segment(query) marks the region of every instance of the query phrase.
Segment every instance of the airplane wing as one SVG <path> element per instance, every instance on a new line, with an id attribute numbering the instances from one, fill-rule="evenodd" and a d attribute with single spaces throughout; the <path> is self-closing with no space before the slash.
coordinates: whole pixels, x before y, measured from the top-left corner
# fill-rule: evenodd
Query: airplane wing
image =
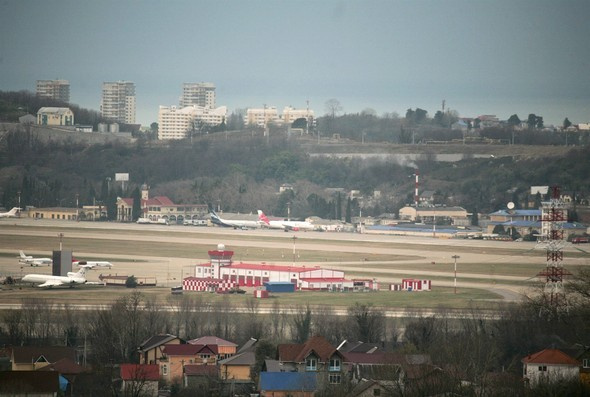
<path id="1" fill-rule="evenodd" d="M 49 280 L 37 286 L 38 287 L 50 287 L 57 286 L 61 286 L 64 284 L 60 281 L 56 280 Z"/>

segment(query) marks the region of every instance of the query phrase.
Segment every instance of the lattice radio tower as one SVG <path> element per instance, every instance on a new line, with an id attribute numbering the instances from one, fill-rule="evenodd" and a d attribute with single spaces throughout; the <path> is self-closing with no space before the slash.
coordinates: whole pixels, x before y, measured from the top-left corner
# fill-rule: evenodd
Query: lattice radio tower
<path id="1" fill-rule="evenodd" d="M 538 273 L 538 276 L 545 281 L 544 292 L 551 306 L 555 307 L 564 306 L 566 302 L 563 281 L 565 276 L 572 274 L 563 267 L 563 249 L 565 246 L 563 226 L 567 219 L 567 212 L 563 201 L 560 197 L 560 189 L 556 185 L 551 188 L 551 196 L 550 201 L 542 202 L 542 240 L 540 244 L 546 247 L 546 252 L 547 264 L 545 270 Z"/>

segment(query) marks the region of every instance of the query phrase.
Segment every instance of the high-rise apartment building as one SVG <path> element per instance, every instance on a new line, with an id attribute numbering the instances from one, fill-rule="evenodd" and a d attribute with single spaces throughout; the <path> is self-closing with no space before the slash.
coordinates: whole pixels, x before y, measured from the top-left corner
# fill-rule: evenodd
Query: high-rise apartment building
<path id="1" fill-rule="evenodd" d="M 104 82 L 102 90 L 101 115 L 108 120 L 115 122 L 127 124 L 135 124 L 136 110 L 135 83 L 125 81 L 118 81 L 116 82 Z"/>
<path id="2" fill-rule="evenodd" d="M 216 107 L 215 86 L 213 83 L 208 83 L 203 82 L 199 83 L 183 83 L 183 94 L 180 100 L 180 107 L 182 108 L 188 106 L 195 105 L 212 109 Z"/>
<path id="3" fill-rule="evenodd" d="M 37 80 L 36 85 L 36 95 L 41 98 L 46 98 L 51 99 L 58 100 L 62 102 L 69 103 L 70 99 L 70 85 L 68 80 Z"/>

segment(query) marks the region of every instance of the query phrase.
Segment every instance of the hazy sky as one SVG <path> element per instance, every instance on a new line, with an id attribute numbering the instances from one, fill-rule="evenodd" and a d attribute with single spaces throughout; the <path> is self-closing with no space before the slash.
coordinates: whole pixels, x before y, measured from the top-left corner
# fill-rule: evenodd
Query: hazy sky
<path id="1" fill-rule="evenodd" d="M 137 121 L 145 125 L 157 120 L 158 105 L 177 105 L 183 82 L 211 82 L 216 85 L 217 103 L 230 109 L 267 106 L 305 108 L 307 99 L 317 116 L 325 113 L 325 102 L 331 98 L 339 99 L 345 113 L 355 113 L 371 107 L 378 113 L 396 112 L 403 116 L 406 109 L 419 107 L 428 110 L 430 116 L 440 109 L 442 100 L 464 117 L 492 114 L 504 119 L 515 113 L 523 120 L 531 113 L 543 116 L 546 123 L 561 124 L 566 116 L 574 123 L 590 122 L 590 0 L 520 0 L 436 0 L 380 1 L 290 0 L 182 1 L 0 0 L 0 90 L 35 90 L 36 80 L 62 78 L 70 81 L 72 102 L 98 111 L 103 81 L 127 80 L 136 83 Z"/>

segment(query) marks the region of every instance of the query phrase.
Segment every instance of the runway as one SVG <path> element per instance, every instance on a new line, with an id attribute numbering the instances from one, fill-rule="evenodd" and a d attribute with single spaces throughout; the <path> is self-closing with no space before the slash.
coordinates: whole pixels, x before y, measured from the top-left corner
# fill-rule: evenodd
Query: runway
<path id="1" fill-rule="evenodd" d="M 456 278 L 458 285 L 464 288 L 484 289 L 499 294 L 505 301 L 519 301 L 537 273 L 546 266 L 545 252 L 534 243 L 433 238 L 334 232 L 285 232 L 278 230 L 235 230 L 231 228 L 124 224 L 108 222 L 78 222 L 55 220 L 35 220 L 26 218 L 0 220 L 0 265 L 0 276 L 34 273 L 51 273 L 49 268 L 21 268 L 16 257 L 20 249 L 51 257 L 51 251 L 59 247 L 59 234 L 63 234 L 62 241 L 67 250 L 68 241 L 76 241 L 84 250 L 74 250 L 75 257 L 108 260 L 116 265 L 112 270 L 100 269 L 89 272 L 88 281 L 98 281 L 99 273 L 131 275 L 138 277 L 156 277 L 160 286 L 180 285 L 182 278 L 194 275 L 194 265 L 207 262 L 208 258 L 203 248 L 214 249 L 221 243 L 234 252 L 234 260 L 255 263 L 294 264 L 311 267 L 318 266 L 342 270 L 357 277 L 377 278 L 382 286 L 400 282 L 402 278 L 431 278 L 435 286 L 453 287 L 455 280 L 453 256 L 458 254 L 460 263 Z M 568 266 L 588 266 L 589 256 L 580 253 L 572 246 L 565 248 Z M 324 253 L 331 260 L 304 262 L 292 251 L 305 252 L 319 258 Z M 350 255 L 360 259 L 365 255 L 386 255 L 391 260 L 349 260 Z M 100 246 L 117 243 L 116 248 L 106 252 Z M 192 256 L 193 247 L 200 247 L 200 254 Z M 149 253 L 142 252 L 138 247 L 149 247 Z M 268 257 L 259 253 L 269 251 Z M 169 247 L 177 247 L 177 253 Z"/>

